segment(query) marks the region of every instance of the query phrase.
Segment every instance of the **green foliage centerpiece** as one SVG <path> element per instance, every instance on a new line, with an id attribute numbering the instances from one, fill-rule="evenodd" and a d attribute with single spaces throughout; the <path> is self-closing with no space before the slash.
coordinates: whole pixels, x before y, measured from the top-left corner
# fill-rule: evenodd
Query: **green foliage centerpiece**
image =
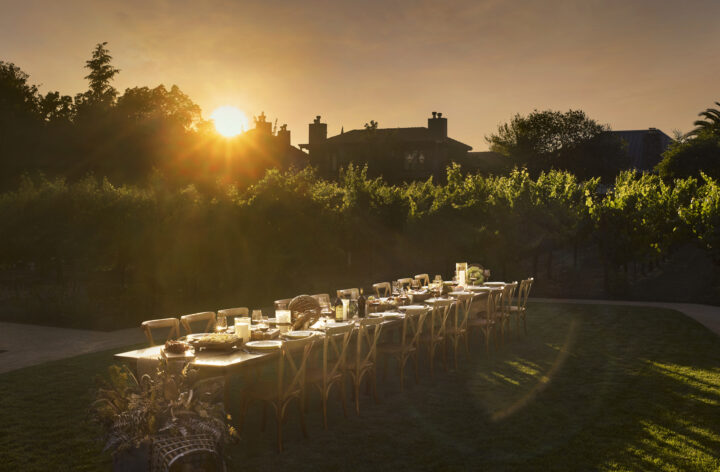
<path id="1" fill-rule="evenodd" d="M 93 418 L 105 428 L 105 451 L 111 451 L 115 459 L 123 454 L 142 449 L 148 450 L 155 438 L 182 438 L 198 435 L 207 435 L 212 437 L 218 446 L 237 436 L 236 430 L 225 421 L 231 419 L 225 413 L 223 404 L 220 400 L 223 389 L 223 379 L 218 377 L 199 379 L 198 371 L 189 365 L 179 369 L 164 359 L 160 361 L 155 377 L 145 374 L 139 379 L 125 366 L 110 366 L 109 378 L 101 379 L 96 401 L 92 404 L 91 411 Z"/>

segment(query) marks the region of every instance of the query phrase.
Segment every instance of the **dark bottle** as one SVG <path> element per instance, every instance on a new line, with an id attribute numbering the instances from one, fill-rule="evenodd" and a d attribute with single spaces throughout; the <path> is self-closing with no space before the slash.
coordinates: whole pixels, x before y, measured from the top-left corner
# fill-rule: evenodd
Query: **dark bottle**
<path id="1" fill-rule="evenodd" d="M 334 305 L 335 317 L 336 321 L 343 321 L 344 317 L 344 309 L 343 304 L 340 297 L 337 297 Z"/>
<path id="2" fill-rule="evenodd" d="M 358 306 L 358 317 L 363 319 L 366 315 L 366 298 L 364 297 L 363 290 L 361 287 L 359 296 L 357 300 Z"/>

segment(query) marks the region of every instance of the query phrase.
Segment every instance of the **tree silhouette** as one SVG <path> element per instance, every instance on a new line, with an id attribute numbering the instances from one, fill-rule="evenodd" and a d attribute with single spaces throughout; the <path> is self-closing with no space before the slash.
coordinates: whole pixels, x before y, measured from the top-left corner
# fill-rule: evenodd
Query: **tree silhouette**
<path id="1" fill-rule="evenodd" d="M 697 136 L 702 133 L 707 132 L 714 134 L 720 135 L 720 110 L 713 108 L 708 108 L 697 115 L 705 118 L 701 120 L 697 120 L 692 124 L 697 127 L 688 134 L 690 136 Z M 720 106 L 720 102 L 715 102 L 715 105 Z"/>
<path id="2" fill-rule="evenodd" d="M 89 90 L 82 94 L 76 95 L 76 102 L 83 105 L 98 106 L 108 107 L 114 104 L 117 97 L 118 92 L 110 83 L 120 71 L 111 65 L 112 57 L 106 47 L 107 42 L 97 44 L 92 54 L 92 58 L 86 62 L 85 68 L 89 69 L 90 73 L 85 77 L 89 82 Z"/>

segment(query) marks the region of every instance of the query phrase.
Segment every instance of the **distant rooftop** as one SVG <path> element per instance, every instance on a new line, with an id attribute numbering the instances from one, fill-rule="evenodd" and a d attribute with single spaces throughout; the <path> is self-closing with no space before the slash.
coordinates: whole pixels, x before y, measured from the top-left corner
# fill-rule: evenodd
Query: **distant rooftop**
<path id="1" fill-rule="evenodd" d="M 372 130 L 370 129 L 358 129 L 345 132 L 327 139 L 328 142 L 333 143 L 351 144 L 352 143 L 363 143 L 372 137 L 390 140 L 398 140 L 408 142 L 443 142 L 466 148 L 471 151 L 472 147 L 468 145 L 448 137 L 439 138 L 433 134 L 431 130 L 425 127 L 408 127 L 406 128 L 381 128 Z"/>

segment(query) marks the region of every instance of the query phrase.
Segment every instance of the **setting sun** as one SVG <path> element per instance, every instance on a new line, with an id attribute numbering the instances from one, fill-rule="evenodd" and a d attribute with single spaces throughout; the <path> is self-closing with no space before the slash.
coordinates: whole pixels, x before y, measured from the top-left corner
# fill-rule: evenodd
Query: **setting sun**
<path id="1" fill-rule="evenodd" d="M 233 137 L 245 131 L 249 128 L 249 121 L 244 112 L 237 108 L 232 106 L 221 106 L 213 111 L 213 112 L 210 116 L 218 133 L 226 137 Z"/>

